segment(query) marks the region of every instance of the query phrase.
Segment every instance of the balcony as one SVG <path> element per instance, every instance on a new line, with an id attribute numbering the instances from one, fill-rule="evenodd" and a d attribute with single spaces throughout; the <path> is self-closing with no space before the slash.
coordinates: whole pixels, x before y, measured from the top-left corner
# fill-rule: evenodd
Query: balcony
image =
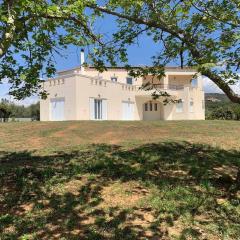
<path id="1" fill-rule="evenodd" d="M 183 90 L 185 86 L 186 87 L 185 85 L 181 85 L 165 84 L 151 84 L 147 85 L 137 86 L 140 87 L 138 88 L 145 91 L 158 90 L 164 91 L 171 90 L 175 91 L 182 90 Z"/>
<path id="2" fill-rule="evenodd" d="M 138 92 L 135 94 L 139 97 L 148 97 L 158 92 L 159 91 L 163 92 L 167 92 L 169 95 L 177 97 L 183 94 L 184 93 L 184 89 L 190 87 L 189 84 L 183 85 L 177 84 L 179 85 L 169 84 L 150 84 L 152 85 L 144 86 L 146 87 L 140 86 L 137 88 L 139 89 Z"/>
<path id="3" fill-rule="evenodd" d="M 180 85 L 164 84 L 153 84 L 153 88 L 163 90 L 182 90 L 184 89 L 184 85 Z"/>

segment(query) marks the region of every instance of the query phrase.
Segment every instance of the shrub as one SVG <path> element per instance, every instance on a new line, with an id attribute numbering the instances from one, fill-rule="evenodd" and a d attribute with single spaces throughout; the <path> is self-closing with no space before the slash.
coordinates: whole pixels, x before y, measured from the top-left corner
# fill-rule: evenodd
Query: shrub
<path id="1" fill-rule="evenodd" d="M 240 120 L 240 106 L 239 105 L 235 105 L 233 108 L 234 115 L 234 119 L 236 120 Z"/>
<path id="2" fill-rule="evenodd" d="M 231 120 L 235 119 L 235 114 L 234 110 L 230 107 L 220 107 L 216 109 L 211 112 L 209 116 L 210 119 L 216 119 L 227 120 Z"/>
<path id="3" fill-rule="evenodd" d="M 11 114 L 11 112 L 8 106 L 9 105 L 3 104 L 5 103 L 0 103 L 0 118 L 3 119 L 3 120 L 5 123 Z"/>

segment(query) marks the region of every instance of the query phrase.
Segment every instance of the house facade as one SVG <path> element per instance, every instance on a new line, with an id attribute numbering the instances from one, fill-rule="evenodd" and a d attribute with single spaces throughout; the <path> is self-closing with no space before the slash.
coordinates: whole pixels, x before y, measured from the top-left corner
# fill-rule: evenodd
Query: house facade
<path id="1" fill-rule="evenodd" d="M 94 67 L 79 67 L 72 69 L 59 72 L 57 77 L 47 80 L 43 83 L 43 87 L 49 94 L 47 100 L 40 100 L 40 121 L 47 121 L 82 120 L 200 120 L 205 119 L 204 94 L 202 86 L 202 78 L 200 74 L 196 76 L 196 72 L 190 68 L 183 68 L 169 67 L 165 69 L 165 77 L 160 80 L 155 79 L 151 76 L 147 76 L 143 78 L 135 78 L 130 77 L 125 69 L 120 67 L 114 68 L 108 68 L 108 70 L 100 74 Z M 153 101 L 152 94 L 154 90 L 146 91 L 140 88 L 142 84 L 149 81 L 153 83 L 155 89 L 169 93 L 173 99 L 181 100 L 177 103 L 169 103 L 165 105 L 163 96 Z"/>

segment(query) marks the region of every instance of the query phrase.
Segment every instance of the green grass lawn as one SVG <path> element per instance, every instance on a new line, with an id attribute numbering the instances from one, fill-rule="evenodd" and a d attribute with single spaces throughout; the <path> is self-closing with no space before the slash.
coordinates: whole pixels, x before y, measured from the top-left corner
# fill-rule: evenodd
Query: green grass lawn
<path id="1" fill-rule="evenodd" d="M 233 192 L 233 182 L 240 164 L 240 123 L 231 121 L 184 121 L 162 122 L 89 122 L 55 122 L 12 123 L 0 124 L 0 239 L 47 239 L 94 239 L 98 240 L 105 239 L 166 239 L 240 239 L 240 192 Z"/>

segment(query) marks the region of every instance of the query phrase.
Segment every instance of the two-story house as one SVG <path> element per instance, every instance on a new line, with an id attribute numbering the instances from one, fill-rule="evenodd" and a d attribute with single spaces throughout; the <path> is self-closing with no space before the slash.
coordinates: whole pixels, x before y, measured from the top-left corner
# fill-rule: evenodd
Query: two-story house
<path id="1" fill-rule="evenodd" d="M 109 67 L 107 71 L 100 73 L 93 67 L 85 67 L 81 66 L 73 69 L 58 72 L 58 76 L 52 79 L 49 79 L 44 82 L 43 87 L 49 94 L 47 100 L 40 100 L 40 111 L 41 121 L 85 120 L 196 120 L 205 119 L 204 94 L 202 84 L 202 75 L 197 75 L 194 69 L 189 68 L 167 67 L 165 70 L 165 77 L 159 81 L 157 79 L 153 81 L 154 87 L 159 90 L 168 92 L 173 99 L 181 100 L 177 103 L 169 103 L 164 106 L 164 96 L 153 101 L 152 94 L 152 90 L 146 91 L 140 88 L 142 84 L 153 79 L 152 76 L 148 76 L 135 79 L 129 76 L 127 71 L 124 68 L 118 67 L 113 68 Z"/>

